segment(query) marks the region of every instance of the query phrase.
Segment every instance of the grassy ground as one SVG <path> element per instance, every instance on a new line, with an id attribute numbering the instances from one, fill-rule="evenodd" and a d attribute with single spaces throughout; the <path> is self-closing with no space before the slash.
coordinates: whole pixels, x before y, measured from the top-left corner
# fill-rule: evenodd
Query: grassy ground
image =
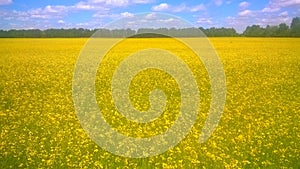
<path id="1" fill-rule="evenodd" d="M 222 168 L 259 168 L 300 168 L 300 144 L 300 100 L 300 39 L 280 38 L 212 38 L 211 41 L 220 56 L 226 74 L 227 84 L 227 99 L 224 113 L 217 129 L 207 142 L 199 144 L 198 140 L 205 116 L 200 114 L 196 123 L 186 138 L 175 147 L 163 154 L 149 158 L 139 159 L 126 158 L 114 155 L 98 147 L 85 133 L 77 119 L 72 100 L 72 81 L 74 66 L 79 53 L 87 39 L 0 39 L 0 168 L 14 168 L 18 167 L 33 168 L 60 168 L 64 167 L 81 168 L 91 168 L 95 167 L 108 168 Z"/>

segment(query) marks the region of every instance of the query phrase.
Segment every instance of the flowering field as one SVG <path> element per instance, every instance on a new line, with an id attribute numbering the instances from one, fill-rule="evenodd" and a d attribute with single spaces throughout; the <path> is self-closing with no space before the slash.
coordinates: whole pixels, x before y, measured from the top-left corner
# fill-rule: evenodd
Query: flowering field
<path id="1" fill-rule="evenodd" d="M 209 39 L 217 51 L 223 64 L 226 77 L 227 98 L 224 113 L 216 130 L 207 142 L 199 144 L 199 136 L 207 113 L 209 102 L 209 85 L 205 80 L 197 79 L 197 83 L 207 87 L 198 88 L 208 95 L 201 100 L 203 107 L 195 124 L 184 140 L 163 154 L 147 158 L 126 158 L 109 153 L 93 142 L 82 128 L 76 114 L 72 98 L 72 81 L 75 64 L 80 51 L 87 39 L 54 39 L 0 39 L 0 168 L 93 168 L 239 168 L 300 168 L 300 161 L 300 72 L 300 39 L 286 38 L 215 38 Z M 176 84 L 168 74 L 151 70 L 150 74 L 141 74 L 133 79 L 135 85 L 131 90 L 131 96 L 135 106 L 142 110 L 150 107 L 145 96 L 140 94 L 139 89 L 151 91 L 155 85 L 160 87 L 175 100 L 167 103 L 167 110 L 172 110 L 178 107 Z M 106 111 L 107 121 L 119 131 L 133 137 L 143 137 L 155 135 L 164 131 L 171 126 L 176 117 L 176 110 L 174 117 L 172 113 L 165 113 L 163 118 L 159 122 L 146 125 L 135 126 L 134 131 L 132 126 L 137 125 L 123 120 L 120 115 L 111 115 Z M 107 84 L 103 85 L 102 81 L 105 75 L 112 72 L 108 63 L 105 68 L 99 70 L 97 82 L 96 89 L 106 88 Z M 99 106 L 111 107 L 111 105 L 102 105 L 101 93 L 97 93 Z M 154 83 L 149 82 L 156 78 L 162 78 Z M 168 88 L 176 86 L 173 91 Z M 149 84 L 146 88 L 140 86 Z"/>

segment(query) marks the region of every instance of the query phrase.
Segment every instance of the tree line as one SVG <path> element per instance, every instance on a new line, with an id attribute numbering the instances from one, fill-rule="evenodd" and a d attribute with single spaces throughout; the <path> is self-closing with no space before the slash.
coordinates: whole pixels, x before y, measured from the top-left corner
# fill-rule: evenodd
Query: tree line
<path id="1" fill-rule="evenodd" d="M 137 30 L 127 29 L 116 29 L 112 30 L 106 29 L 92 29 L 94 30 L 80 28 L 66 29 L 53 29 L 41 30 L 37 29 L 23 30 L 0 30 L 0 37 L 3 38 L 67 38 L 86 37 L 90 37 L 93 35 L 99 37 L 159 37 L 169 36 L 178 37 L 192 37 L 199 36 L 199 29 L 208 37 L 236 37 L 240 36 L 251 37 L 300 37 L 300 18 L 296 16 L 292 21 L 290 26 L 284 23 L 278 25 L 272 26 L 268 25 L 265 28 L 257 25 L 248 26 L 243 33 L 239 34 L 234 28 L 216 28 L 214 27 L 206 29 L 201 27 L 200 28 L 184 28 L 180 29 L 172 28 L 160 28 L 156 29 L 146 28 L 142 28 Z"/>
<path id="2" fill-rule="evenodd" d="M 250 37 L 300 37 L 300 18 L 298 17 L 294 18 L 293 19 L 290 26 L 284 23 L 274 26 L 267 25 L 266 28 L 261 27 L 258 25 L 256 25 L 248 26 L 244 32 L 243 31 L 243 36 Z"/>

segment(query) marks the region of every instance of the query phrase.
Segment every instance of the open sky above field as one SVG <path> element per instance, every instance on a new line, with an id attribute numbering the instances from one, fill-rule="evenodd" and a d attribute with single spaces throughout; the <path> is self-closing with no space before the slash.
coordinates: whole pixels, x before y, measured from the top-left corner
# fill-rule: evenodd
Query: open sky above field
<path id="1" fill-rule="evenodd" d="M 277 25 L 280 23 L 286 23 L 290 25 L 292 18 L 300 15 L 300 0 L 210 0 L 188 0 L 184 1 L 176 0 L 80 0 L 56 0 L 48 1 L 26 0 L 0 0 L 0 29 L 32 29 L 36 28 L 40 29 L 57 28 L 87 28 L 91 29 L 98 28 L 112 21 L 122 17 L 131 17 L 133 14 L 147 12 L 161 12 L 173 14 L 187 20 L 196 26 L 200 26 L 205 28 L 214 27 L 234 27 L 238 32 L 242 32 L 248 25 L 257 24 L 262 26 L 271 25 Z M 160 22 L 172 22 L 172 20 L 165 19 Z"/>

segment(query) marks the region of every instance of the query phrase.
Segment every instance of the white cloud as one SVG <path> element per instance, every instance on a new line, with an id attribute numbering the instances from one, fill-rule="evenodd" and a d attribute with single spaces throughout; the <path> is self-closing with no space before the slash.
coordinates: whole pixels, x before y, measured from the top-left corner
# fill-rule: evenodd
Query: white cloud
<path id="1" fill-rule="evenodd" d="M 153 2 L 153 0 L 134 0 L 131 2 L 138 4 L 148 4 Z"/>
<path id="2" fill-rule="evenodd" d="M 239 7 L 243 9 L 247 8 L 248 6 L 249 8 L 250 3 L 245 1 L 244 1 L 240 3 L 239 2 Z"/>
<path id="3" fill-rule="evenodd" d="M 289 14 L 288 10 L 295 9 L 300 9 L 300 0 L 269 0 L 269 4 L 268 4 L 263 8 L 259 10 L 251 10 L 247 9 L 248 7 L 246 4 L 241 2 L 239 5 L 241 11 L 236 15 L 238 16 L 231 16 L 226 18 L 226 25 L 234 27 L 237 31 L 237 32 L 241 33 L 245 30 L 247 26 L 256 25 L 260 25 L 261 27 L 265 27 L 268 25 L 278 25 L 281 23 L 286 23 L 288 26 L 291 22 L 293 13 Z M 286 11 L 281 11 L 287 8 Z"/>
<path id="4" fill-rule="evenodd" d="M 77 9 L 84 10 L 89 10 L 94 9 L 94 6 L 91 5 L 85 2 L 80 2 L 76 4 L 75 5 L 76 10 Z"/>
<path id="5" fill-rule="evenodd" d="M 155 0 L 82 0 L 68 6 L 56 5 L 50 5 L 25 11 L 7 10 L 9 11 L 0 11 L 0 19 L 10 24 L 23 22 L 26 26 L 36 24 L 42 26 L 47 25 L 43 22 L 49 21 L 48 25 L 60 26 L 64 25 L 73 24 L 70 26 L 77 26 L 76 23 L 65 23 L 64 17 L 68 15 L 72 17 L 72 13 L 77 13 L 87 11 L 91 11 L 94 18 L 90 20 L 98 20 L 104 23 L 110 20 L 122 17 L 133 17 L 132 13 L 126 11 L 127 8 L 122 8 L 137 4 L 149 4 L 155 2 Z M 238 12 L 236 16 L 227 18 L 224 26 L 231 25 L 237 30 L 242 28 L 246 25 L 259 24 L 265 25 L 268 24 L 272 25 L 283 22 L 289 24 L 290 24 L 291 18 L 300 14 L 300 0 L 267 0 L 270 2 L 260 9 L 254 10 L 249 10 L 250 2 L 249 0 L 238 1 Z M 208 7 L 203 4 L 192 6 L 186 3 L 178 4 L 174 4 L 170 2 L 170 4 L 166 3 L 155 4 L 152 8 L 153 11 L 167 11 L 172 13 L 185 12 L 195 14 L 200 11 L 207 11 L 202 13 L 203 14 L 207 13 L 207 16 L 212 12 L 207 10 Z M 202 15 L 199 19 L 195 21 L 196 23 L 215 26 L 216 21 L 209 17 L 206 17 Z M 237 1 L 231 0 L 212 0 L 206 5 L 219 6 L 229 4 Z M 156 17 L 154 12 L 145 17 L 150 20 L 159 21 L 160 18 Z M 0 0 L 0 5 L 5 5 L 13 3 L 13 0 Z M 166 23 L 173 22 L 172 19 L 161 18 L 160 22 Z M 196 17 L 195 15 L 190 17 Z M 88 28 L 88 25 L 84 26 Z"/>
<path id="6" fill-rule="evenodd" d="M 0 17 L 6 20 L 11 20 L 13 19 L 17 21 L 27 21 L 39 19 L 47 19 L 61 18 L 67 14 L 68 8 L 65 6 L 51 6 L 49 5 L 44 8 L 39 8 L 33 9 L 26 11 L 17 11 L 15 10 L 7 12 L 3 12 Z"/>
<path id="7" fill-rule="evenodd" d="M 191 12 L 195 12 L 202 11 L 206 10 L 206 8 L 204 4 L 200 4 L 195 6 L 192 6 L 190 7 L 183 3 L 179 5 L 175 6 L 172 6 L 166 3 L 162 3 L 162 4 L 155 6 L 152 7 L 152 10 L 155 11 L 168 11 L 176 13 L 181 12 L 186 12 L 184 11 Z"/>
<path id="8" fill-rule="evenodd" d="M 87 4 L 101 4 L 115 6 L 125 6 L 133 4 L 148 4 L 153 2 L 155 0 L 88 0 Z"/>
<path id="9" fill-rule="evenodd" d="M 262 12 L 265 13 L 270 13 L 280 11 L 281 8 L 277 7 L 266 7 L 262 9 Z"/>
<path id="10" fill-rule="evenodd" d="M 162 3 L 156 6 L 154 6 L 153 5 L 152 10 L 157 11 L 165 11 L 169 9 L 169 5 L 166 3 Z"/>
<path id="11" fill-rule="evenodd" d="M 129 28 L 133 29 L 144 28 L 170 28 L 174 27 L 175 28 L 184 27 L 188 27 L 187 25 L 191 26 L 188 23 L 184 22 L 176 17 L 169 15 L 163 15 L 159 13 L 148 13 L 150 14 L 140 15 L 135 15 L 133 19 L 132 18 L 128 19 L 122 20 L 122 22 L 116 22 L 109 26 L 110 29 L 121 28 Z"/>
<path id="12" fill-rule="evenodd" d="M 232 17 L 230 16 L 226 18 L 226 23 L 227 23 L 229 27 L 231 27 L 235 28 L 235 29 L 238 33 L 242 33 L 246 28 L 247 26 L 252 25 L 253 25 L 255 21 L 251 20 L 247 19 L 249 18 L 239 17 Z"/>
<path id="13" fill-rule="evenodd" d="M 89 0 L 87 1 L 81 1 L 74 5 L 75 9 L 84 10 L 99 10 L 103 9 L 108 8 L 125 7 L 134 4 L 147 4 L 152 2 L 154 0 Z"/>
<path id="14" fill-rule="evenodd" d="M 45 9 L 39 8 L 36 9 L 30 10 L 24 13 L 27 13 L 28 17 L 35 18 L 47 19 L 56 18 L 61 18 L 67 13 L 68 9 L 68 7 L 64 6 L 51 6 L 49 5 L 44 8 Z"/>
<path id="15" fill-rule="evenodd" d="M 187 27 L 188 24 L 184 22 L 182 22 L 182 20 L 172 16 L 168 16 L 157 14 L 156 14 L 154 18 L 147 19 L 147 16 L 146 16 L 138 22 L 140 27 L 164 28 L 180 28 Z"/>
<path id="16" fill-rule="evenodd" d="M 122 15 L 120 16 L 128 18 L 134 17 L 134 14 L 128 12 L 124 12 L 120 14 Z"/>
<path id="17" fill-rule="evenodd" d="M 223 4 L 223 0 L 214 0 L 214 4 L 217 6 L 221 6 Z"/>
<path id="18" fill-rule="evenodd" d="M 65 20 L 58 20 L 58 22 L 56 23 L 62 24 L 66 23 L 63 21 Z"/>
<path id="19" fill-rule="evenodd" d="M 210 25 L 213 24 L 212 19 L 213 18 L 198 18 L 197 23 L 202 24 L 208 25 L 206 24 Z"/>
<path id="20" fill-rule="evenodd" d="M 100 3 L 103 3 L 107 0 L 87 0 L 89 1 L 85 3 L 89 3 L 94 4 Z M 84 1 L 79 1 L 82 2 Z"/>
<path id="21" fill-rule="evenodd" d="M 85 1 L 81 1 L 78 3 L 85 3 L 85 4 L 93 6 L 93 8 L 98 8 L 96 7 L 100 5 L 101 7 L 108 6 L 127 6 L 129 4 L 129 0 L 90 0 L 86 2 Z"/>
<path id="22" fill-rule="evenodd" d="M 21 22 L 25 24 L 32 25 L 36 24 L 41 28 L 43 28 L 47 25 L 43 22 L 47 22 L 48 27 L 54 27 L 60 24 L 64 24 L 64 26 L 78 26 L 78 25 L 70 23 L 68 25 L 64 23 L 64 17 L 72 13 L 80 11 L 94 11 L 92 20 L 96 19 L 98 24 L 104 20 L 109 19 L 113 19 L 120 18 L 121 16 L 125 17 L 129 17 L 134 14 L 126 13 L 127 12 L 117 14 L 112 12 L 114 8 L 124 7 L 129 5 L 136 4 L 144 4 L 153 2 L 153 0 L 84 0 L 76 3 L 72 5 L 67 6 L 57 5 L 48 5 L 44 7 L 32 9 L 25 11 L 21 11 L 15 10 L 4 12 L 6 11 L 0 11 L 0 19 L 11 22 L 14 20 L 13 23 L 17 23 Z M 4 0 L 0 0 L 0 5 L 10 3 L 13 1 Z M 9 26 L 10 24 L 5 27 Z"/>
<path id="23" fill-rule="evenodd" d="M 254 15 L 253 14 L 253 12 L 249 10 L 245 10 L 240 12 L 239 11 L 238 16 L 246 17 Z"/>
<path id="24" fill-rule="evenodd" d="M 226 19 L 226 23 L 230 26 L 234 27 L 237 31 L 237 32 L 241 33 L 245 30 L 247 26 L 256 25 L 260 25 L 261 27 L 265 27 L 268 25 L 278 25 L 281 23 L 285 23 L 289 25 L 291 21 L 291 17 L 290 17 L 288 12 L 286 11 L 282 12 L 278 12 L 283 9 L 278 6 L 272 6 L 269 4 L 263 9 L 254 11 L 248 10 L 246 10 L 240 11 L 236 17 L 227 17 Z"/>
<path id="25" fill-rule="evenodd" d="M 94 13 L 92 17 L 97 18 L 111 18 L 115 19 L 120 17 L 120 14 L 115 14 L 111 13 L 108 11 L 99 11 L 95 13 Z"/>
<path id="26" fill-rule="evenodd" d="M 105 1 L 107 5 L 118 6 L 126 6 L 130 3 L 129 2 L 128 0 L 107 0 Z"/>
<path id="27" fill-rule="evenodd" d="M 277 4 L 279 6 L 284 7 L 295 6 L 293 7 L 298 6 L 299 8 L 300 4 L 300 0 L 271 0 L 271 4 Z"/>
<path id="28" fill-rule="evenodd" d="M 99 3 L 103 2 L 102 3 L 105 1 L 101 2 L 98 0 L 98 1 L 89 2 L 85 2 L 81 1 L 76 4 L 73 6 L 69 6 L 70 9 L 75 10 L 81 10 L 98 11 L 108 11 L 113 7 L 106 4 L 96 4 Z"/>
<path id="29" fill-rule="evenodd" d="M 283 11 L 285 12 L 281 12 L 278 16 L 283 17 L 287 17 L 289 15 L 287 11 Z"/>
<path id="30" fill-rule="evenodd" d="M 12 3 L 12 0 L 0 0 L 0 5 L 8 5 Z"/>
<path id="31" fill-rule="evenodd" d="M 157 20 L 158 22 L 169 23 L 176 21 L 174 18 L 169 18 L 167 19 L 163 19 Z"/>
<path id="32" fill-rule="evenodd" d="M 54 13 L 58 13 L 65 12 L 66 11 L 68 7 L 64 6 L 59 6 L 61 5 L 56 6 L 52 6 L 48 5 L 49 6 L 46 6 L 44 10 L 46 11 L 44 12 Z"/>
<path id="33" fill-rule="evenodd" d="M 180 12 L 184 11 L 188 9 L 186 5 L 185 4 L 181 4 L 181 5 L 173 7 L 172 10 L 174 12 Z"/>
<path id="34" fill-rule="evenodd" d="M 263 7 L 262 12 L 267 13 L 277 12 L 281 10 L 283 8 L 288 8 L 286 7 L 298 9 L 300 8 L 300 0 L 270 0 L 269 4 L 264 8 Z"/>
<path id="35" fill-rule="evenodd" d="M 205 5 L 201 4 L 190 8 L 190 11 L 193 12 L 201 11 L 206 9 Z"/>
<path id="36" fill-rule="evenodd" d="M 262 18 L 258 19 L 258 20 L 256 24 L 261 25 L 259 26 L 266 27 L 268 25 L 279 25 L 281 23 L 286 23 L 288 26 L 291 22 L 291 18 L 287 17 L 288 16 L 278 17 L 269 16 Z"/>
<path id="37" fill-rule="evenodd" d="M 146 15 L 145 18 L 148 19 L 152 19 L 156 18 L 156 14 L 154 13 L 150 13 Z"/>
<path id="38" fill-rule="evenodd" d="M 9 12 L 1 11 L 1 19 L 3 18 L 5 20 L 12 20 L 17 21 L 17 20 L 21 21 L 25 21 L 29 20 L 30 17 L 28 13 L 27 12 L 23 12 L 14 10 Z"/>

